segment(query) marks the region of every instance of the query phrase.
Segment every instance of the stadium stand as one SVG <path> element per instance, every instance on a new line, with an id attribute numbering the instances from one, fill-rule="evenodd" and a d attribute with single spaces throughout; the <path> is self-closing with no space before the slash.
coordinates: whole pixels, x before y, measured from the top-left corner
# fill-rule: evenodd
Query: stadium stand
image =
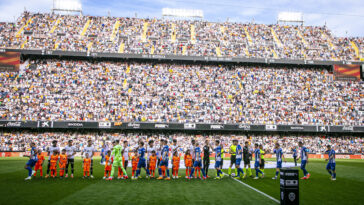
<path id="1" fill-rule="evenodd" d="M 333 81 L 332 73 L 323 68 L 312 68 L 308 69 L 288 67 L 250 66 L 237 66 L 233 68 L 225 66 L 202 65 L 105 62 L 95 62 L 75 60 L 33 60 L 21 76 L 10 72 L 0 73 L 0 82 L 2 86 L 0 90 L 1 102 L 0 119 L 7 120 L 48 120 L 52 121 L 63 120 L 140 122 L 179 122 L 263 124 L 335 125 L 357 125 L 362 126 L 364 122 L 363 116 L 359 113 L 364 94 L 362 82 Z"/>
<path id="2" fill-rule="evenodd" d="M 34 13 L 24 12 L 15 24 L 7 23 L 0 24 L 0 48 L 39 49 L 71 51 L 143 54 L 167 54 L 195 56 L 214 56 L 264 58 L 302 59 L 311 60 L 344 60 L 357 61 L 362 58 L 363 44 L 363 38 L 337 38 L 332 36 L 331 31 L 325 27 L 309 26 L 266 25 L 262 24 L 219 23 L 213 22 L 180 20 L 128 18 L 62 15 L 45 13 Z"/>

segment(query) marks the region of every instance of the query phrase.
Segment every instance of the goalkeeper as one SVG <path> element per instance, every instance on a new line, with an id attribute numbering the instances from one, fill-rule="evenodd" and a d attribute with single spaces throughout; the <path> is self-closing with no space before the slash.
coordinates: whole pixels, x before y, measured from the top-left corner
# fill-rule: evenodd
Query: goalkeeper
<path id="1" fill-rule="evenodd" d="M 128 177 L 126 171 L 123 166 L 122 159 L 122 153 L 123 147 L 120 145 L 119 144 L 120 141 L 119 140 L 115 140 L 113 144 L 113 146 L 114 146 L 112 151 L 111 156 L 113 159 L 112 168 L 110 176 L 108 180 L 112 180 L 114 175 L 115 169 L 117 169 L 120 167 L 124 174 L 124 179 L 127 179 Z"/>

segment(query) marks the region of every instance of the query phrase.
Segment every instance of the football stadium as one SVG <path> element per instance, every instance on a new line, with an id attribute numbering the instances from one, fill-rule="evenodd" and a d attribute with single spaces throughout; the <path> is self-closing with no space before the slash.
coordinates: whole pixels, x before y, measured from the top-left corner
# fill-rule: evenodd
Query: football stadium
<path id="1" fill-rule="evenodd" d="M 324 3 L 311 1 L 240 1 L 170 0 L 145 1 L 47 0 L 13 1 L 1 0 L 0 5 L 0 204 L 229 204 L 362 204 L 364 184 L 364 57 L 363 2 L 357 1 Z"/>

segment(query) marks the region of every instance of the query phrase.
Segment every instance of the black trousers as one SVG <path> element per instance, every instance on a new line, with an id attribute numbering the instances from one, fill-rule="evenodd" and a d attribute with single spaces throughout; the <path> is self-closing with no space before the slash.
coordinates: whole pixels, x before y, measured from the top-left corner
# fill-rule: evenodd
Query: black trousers
<path id="1" fill-rule="evenodd" d="M 296 167 L 297 165 L 297 156 L 292 157 L 294 158 L 294 161 Z"/>
<path id="2" fill-rule="evenodd" d="M 203 158 L 203 170 L 205 171 L 206 175 L 207 176 L 210 163 L 210 159 L 208 158 Z"/>
<path id="3" fill-rule="evenodd" d="M 65 173 L 68 174 L 68 168 L 70 164 L 71 166 L 71 173 L 74 174 L 74 159 L 67 159 L 66 170 L 65 168 Z"/>
<path id="4" fill-rule="evenodd" d="M 128 164 L 128 160 L 124 160 L 124 168 L 126 171 Z"/>
<path id="5" fill-rule="evenodd" d="M 90 175 L 93 175 L 93 159 L 91 159 L 90 173 Z"/>
<path id="6" fill-rule="evenodd" d="M 50 159 L 48 160 L 47 169 L 47 175 L 49 175 L 50 169 Z"/>

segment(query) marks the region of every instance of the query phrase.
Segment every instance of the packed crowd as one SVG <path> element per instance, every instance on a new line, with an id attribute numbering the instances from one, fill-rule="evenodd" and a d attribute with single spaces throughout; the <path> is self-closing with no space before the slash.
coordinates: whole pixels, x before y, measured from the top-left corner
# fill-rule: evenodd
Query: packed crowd
<path id="1" fill-rule="evenodd" d="M 143 133 L 118 133 L 88 132 L 84 133 L 78 132 L 33 132 L 0 132 L 0 151 L 27 151 L 31 142 L 35 142 L 37 147 L 45 151 L 51 146 L 53 140 L 57 140 L 58 146 L 63 147 L 67 146 L 68 140 L 72 139 L 78 151 L 81 151 L 87 145 L 87 141 L 91 139 L 95 148 L 100 152 L 104 145 L 112 148 L 112 141 L 117 139 L 122 141 L 127 140 L 131 150 L 137 149 L 139 139 L 145 141 L 154 140 L 158 148 L 161 139 L 167 139 L 170 144 L 174 138 L 177 140 L 177 144 L 182 152 L 184 152 L 191 147 L 191 139 L 195 139 L 200 145 L 204 145 L 207 139 L 212 143 L 216 140 L 220 140 L 227 154 L 229 149 L 232 144 L 232 140 L 237 139 L 241 144 L 248 140 L 252 145 L 256 143 L 262 144 L 267 153 L 273 153 L 275 142 L 280 143 L 282 148 L 285 153 L 292 153 L 292 148 L 297 146 L 299 141 L 304 142 L 305 146 L 313 153 L 324 153 L 328 144 L 332 146 L 337 153 L 364 153 L 364 138 L 351 136 L 342 136 L 338 137 L 322 136 L 296 135 L 258 135 L 252 134 L 246 135 L 214 134 L 208 135 L 173 133 L 172 134 L 162 133 L 158 134 L 152 133 L 147 134 Z"/>
<path id="2" fill-rule="evenodd" d="M 71 120 L 94 121 L 153 122 L 181 122 L 264 124 L 340 125 L 364 125 L 364 117 L 361 112 L 364 96 L 364 82 L 352 82 L 334 81 L 328 70 L 317 68 L 308 69 L 287 67 L 274 67 L 238 66 L 234 68 L 208 65 L 162 64 L 153 64 L 110 62 L 39 60 L 30 62 L 30 66 L 20 74 L 16 73 L 0 73 L 0 119 L 7 120 Z"/>
<path id="3" fill-rule="evenodd" d="M 221 23 L 201 21 L 173 20 L 163 19 L 149 19 L 105 17 L 63 15 L 44 13 L 32 14 L 28 12 L 24 12 L 15 23 L 0 23 L 0 48 L 43 49 L 88 52 L 103 52 L 145 54 L 166 54 L 200 56 L 216 56 L 239 57 L 266 58 L 302 59 L 313 60 L 359 60 L 363 46 L 363 38 L 335 38 L 326 27 L 304 26 L 269 25 L 248 23 L 244 24 L 228 22 Z M 359 53 L 353 47 L 352 42 L 358 47 Z"/>

